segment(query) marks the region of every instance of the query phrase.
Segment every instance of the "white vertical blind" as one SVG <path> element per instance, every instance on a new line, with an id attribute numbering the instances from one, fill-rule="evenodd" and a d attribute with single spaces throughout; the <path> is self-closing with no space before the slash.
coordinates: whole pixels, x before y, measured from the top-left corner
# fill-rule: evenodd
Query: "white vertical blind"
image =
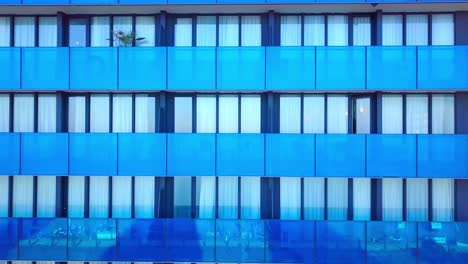
<path id="1" fill-rule="evenodd" d="M 56 122 L 57 102 L 55 94 L 43 94 L 38 96 L 38 132 L 56 132 Z"/>
<path id="2" fill-rule="evenodd" d="M 216 96 L 207 96 L 197 96 L 196 108 L 197 110 L 196 117 L 197 133 L 216 133 Z"/>
<path id="3" fill-rule="evenodd" d="M 399 178 L 383 178 L 382 181 L 382 221 L 402 221 L 403 217 L 402 215 L 403 201 L 403 179 Z"/>
<path id="4" fill-rule="evenodd" d="M 454 95 L 448 94 L 444 95 L 440 95 L 432 94 L 432 134 L 454 134 L 454 125 L 455 121 L 454 120 L 455 116 L 454 105 Z"/>
<path id="5" fill-rule="evenodd" d="M 280 98 L 280 133 L 301 133 L 301 97 L 299 96 L 282 95 Z"/>
<path id="6" fill-rule="evenodd" d="M 196 33 L 196 46 L 216 46 L 216 17 L 214 16 L 197 16 Z"/>
<path id="7" fill-rule="evenodd" d="M 357 98 L 356 101 L 355 117 L 356 121 L 356 133 L 359 134 L 369 134 L 371 129 L 370 126 L 371 122 L 370 105 L 370 98 Z"/>
<path id="8" fill-rule="evenodd" d="M 237 95 L 220 95 L 218 100 L 220 101 L 218 105 L 219 109 L 218 118 L 218 127 L 219 133 L 238 133 L 238 129 L 239 123 L 238 125 L 239 113 L 239 100 Z"/>
<path id="9" fill-rule="evenodd" d="M 0 132 L 9 132 L 10 128 L 10 95 L 8 94 L 0 94 Z"/>
<path id="10" fill-rule="evenodd" d="M 108 94 L 95 94 L 90 96 L 90 132 L 95 133 L 109 133 L 109 123 L 110 105 L 109 107 L 110 101 Z"/>
<path id="11" fill-rule="evenodd" d="M 301 21 L 301 17 L 299 16 L 291 16 L 287 15 L 289 16 L 281 16 L 280 37 L 280 45 L 283 46 L 301 46 L 302 42 Z"/>
<path id="12" fill-rule="evenodd" d="M 306 177 L 304 180 L 304 220 L 323 220 L 324 218 L 325 191 L 325 178 L 313 178 Z"/>
<path id="13" fill-rule="evenodd" d="M 412 14 L 406 16 L 406 45 L 428 45 L 428 15 L 422 14 Z"/>
<path id="14" fill-rule="evenodd" d="M 406 132 L 409 134 L 428 134 L 428 96 L 423 94 L 424 95 L 407 95 L 406 100 Z"/>
<path id="15" fill-rule="evenodd" d="M 112 176 L 112 218 L 131 218 L 132 196 L 132 189 L 131 191 L 132 184 L 132 176 Z"/>
<path id="16" fill-rule="evenodd" d="M 348 196 L 348 178 L 327 178 L 327 206 L 328 206 L 327 210 L 328 220 L 347 220 Z"/>
<path id="17" fill-rule="evenodd" d="M 134 207 L 135 213 L 135 218 L 153 218 L 155 214 L 154 210 L 155 204 L 155 177 L 141 176 L 135 176 L 135 190 L 134 197 L 135 209 Z"/>
<path id="18" fill-rule="evenodd" d="M 260 177 L 241 177 L 241 219 L 260 219 Z"/>
<path id="19" fill-rule="evenodd" d="M 14 132 L 34 132 L 34 110 L 35 106 L 34 99 L 34 95 L 30 94 L 14 94 Z"/>
<path id="20" fill-rule="evenodd" d="M 174 133 L 192 133 L 192 97 L 174 97 Z"/>
<path id="21" fill-rule="evenodd" d="M 114 32 L 121 31 L 126 34 L 130 34 L 133 30 L 132 25 L 132 17 L 130 16 L 114 16 L 113 19 L 112 31 Z M 113 40 L 113 46 L 120 46 L 120 44 L 118 40 L 114 39 Z"/>
<path id="22" fill-rule="evenodd" d="M 57 45 L 57 17 L 39 17 L 39 46 L 42 47 L 56 47 Z"/>
<path id="23" fill-rule="evenodd" d="M 345 15 L 331 15 L 327 17 L 327 24 L 328 28 L 327 37 L 328 42 L 327 45 L 330 46 L 347 46 L 348 44 L 348 17 Z"/>
<path id="24" fill-rule="evenodd" d="M 110 176 L 89 176 L 89 218 L 109 218 L 109 182 Z"/>
<path id="25" fill-rule="evenodd" d="M 14 45 L 17 47 L 34 47 L 35 45 L 35 18 L 33 17 L 15 17 L 14 20 Z"/>
<path id="26" fill-rule="evenodd" d="M 136 46 L 155 46 L 155 20 L 154 16 L 136 16 L 135 23 L 135 32 L 136 38 L 142 37 L 146 39 L 139 41 L 136 42 Z"/>
<path id="27" fill-rule="evenodd" d="M 324 133 L 325 129 L 325 101 L 324 96 L 318 95 L 305 95 L 303 99 L 303 133 Z"/>
<path id="28" fill-rule="evenodd" d="M 428 179 L 412 179 L 408 178 L 406 181 L 406 193 L 407 221 L 428 221 Z"/>
<path id="29" fill-rule="evenodd" d="M 84 96 L 71 96 L 73 97 L 69 97 L 68 106 L 68 131 L 70 132 L 74 132 L 81 133 L 85 132 L 86 126 L 86 100 Z"/>
<path id="30" fill-rule="evenodd" d="M 382 46 L 399 46 L 403 45 L 403 19 L 402 15 L 382 15 Z"/>
<path id="31" fill-rule="evenodd" d="M 308 16 L 304 16 L 304 46 L 324 46 L 325 44 L 325 20 L 324 16 L 318 15 L 312 15 Z"/>
<path id="32" fill-rule="evenodd" d="M 218 217 L 221 219 L 237 219 L 238 215 L 238 177 L 232 176 L 223 176 L 218 178 Z"/>
<path id="33" fill-rule="evenodd" d="M 454 18 L 453 14 L 432 14 L 432 45 L 454 45 Z"/>
<path id="34" fill-rule="evenodd" d="M 369 17 L 354 17 L 353 20 L 353 45 L 356 46 L 370 46 L 371 44 L 371 18 Z"/>
<path id="35" fill-rule="evenodd" d="M 155 97 L 142 94 L 135 95 L 135 133 L 150 133 L 155 132 L 156 124 L 156 102 Z"/>
<path id="36" fill-rule="evenodd" d="M 176 21 L 175 27 L 174 46 L 192 46 L 192 19 L 190 18 L 177 18 Z"/>
<path id="37" fill-rule="evenodd" d="M 91 46 L 96 47 L 105 47 L 110 46 L 110 18 L 106 16 L 94 16 L 93 18 L 92 16 L 91 27 Z"/>
<path id="38" fill-rule="evenodd" d="M 56 207 L 56 176 L 37 176 L 37 217 L 55 217 Z"/>
<path id="39" fill-rule="evenodd" d="M 10 17 L 1 17 L 0 15 L 0 47 L 9 47 L 10 45 Z"/>
<path id="40" fill-rule="evenodd" d="M 261 46 L 262 35 L 261 22 L 261 17 L 259 16 L 242 16 L 241 19 L 241 46 Z"/>
<path id="41" fill-rule="evenodd" d="M 198 218 L 205 219 L 211 219 L 215 218 L 215 212 L 216 190 L 216 177 L 212 176 L 200 176 L 196 178 L 196 205 L 198 209 Z"/>
<path id="42" fill-rule="evenodd" d="M 191 193 L 192 195 L 191 186 L 192 181 L 191 177 L 179 176 L 174 177 L 174 218 L 187 218 L 191 216 L 190 210 L 191 206 Z"/>
<path id="43" fill-rule="evenodd" d="M 68 217 L 73 218 L 83 218 L 84 216 L 85 189 L 85 176 L 69 176 L 68 179 Z"/>
<path id="44" fill-rule="evenodd" d="M 432 210 L 433 215 L 432 220 L 435 221 L 454 221 L 454 179 L 432 179 L 432 200 L 433 212 Z"/>
<path id="45" fill-rule="evenodd" d="M 403 100 L 401 95 L 382 95 L 382 134 L 403 134 Z"/>
<path id="46" fill-rule="evenodd" d="M 261 133 L 261 99 L 259 95 L 246 95 L 241 97 L 241 133 Z"/>
<path id="47" fill-rule="evenodd" d="M 339 95 L 329 95 L 327 98 L 327 133 L 347 134 L 348 130 L 348 97 Z"/>
<path id="48" fill-rule="evenodd" d="M 13 207 L 13 217 L 33 217 L 33 207 L 34 193 L 33 188 L 34 176 L 13 176 L 13 201 L 12 205 Z"/>
<path id="49" fill-rule="evenodd" d="M 0 175 L 0 217 L 8 217 L 9 205 L 9 177 L 6 175 Z"/>
<path id="50" fill-rule="evenodd" d="M 371 219 L 371 178 L 353 178 L 353 220 L 368 221 Z"/>
<path id="51" fill-rule="evenodd" d="M 239 17 L 237 16 L 220 16 L 219 19 L 219 46 L 239 46 Z"/>
<path id="52" fill-rule="evenodd" d="M 297 177 L 280 177 L 280 219 L 287 220 L 299 220 L 301 217 L 301 178 Z"/>
<path id="53" fill-rule="evenodd" d="M 132 95 L 126 94 L 113 94 L 113 105 L 112 128 L 113 133 L 132 133 L 132 103 L 133 105 L 132 99 Z"/>

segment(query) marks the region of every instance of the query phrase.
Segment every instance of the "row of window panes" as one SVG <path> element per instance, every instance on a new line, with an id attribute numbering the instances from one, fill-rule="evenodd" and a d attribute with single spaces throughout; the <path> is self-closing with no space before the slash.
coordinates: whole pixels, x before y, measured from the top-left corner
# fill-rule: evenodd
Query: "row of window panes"
<path id="1" fill-rule="evenodd" d="M 13 18 L 14 28 L 14 47 L 32 47 L 36 46 L 36 17 L 32 16 L 21 16 Z M 57 18 L 48 16 L 39 16 L 37 24 L 38 26 L 38 34 L 37 38 L 39 47 L 52 47 L 57 46 Z M 10 25 L 11 21 L 10 17 L 4 17 L 0 16 L 0 47 L 6 47 L 10 46 L 11 38 L 11 27 Z"/>

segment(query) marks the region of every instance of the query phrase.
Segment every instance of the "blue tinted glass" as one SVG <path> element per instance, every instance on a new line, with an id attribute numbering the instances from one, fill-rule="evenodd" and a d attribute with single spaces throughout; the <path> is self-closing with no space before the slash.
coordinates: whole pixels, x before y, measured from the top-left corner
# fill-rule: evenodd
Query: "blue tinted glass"
<path id="1" fill-rule="evenodd" d="M 3 65 L 8 65 L 8 67 L 3 66 L 0 72 L 0 90 L 5 89 L 11 90 L 12 89 L 20 89 L 21 63 L 21 52 L 20 48 L 0 48 L 0 63 Z"/>
<path id="2" fill-rule="evenodd" d="M 422 223 L 418 223 L 419 256 L 420 263 L 466 263 L 466 257 L 463 262 L 463 256 L 467 256 L 466 243 L 464 247 L 460 242 L 467 241 L 466 235 L 467 231 L 459 228 L 463 226 L 458 223 L 450 222 L 424 222 Z M 460 241 L 456 240 L 460 237 Z M 461 252 L 457 250 L 461 248 Z"/>
<path id="3" fill-rule="evenodd" d="M 16 260 L 18 255 L 18 223 L 19 219 L 8 219 L 4 218 L 0 220 L 0 259 L 5 260 Z"/>
<path id="4" fill-rule="evenodd" d="M 23 48 L 22 53 L 22 89 L 31 89 L 58 90 L 69 89 L 69 48 L 47 48 L 41 47 L 40 49 L 34 48 Z"/>
<path id="5" fill-rule="evenodd" d="M 184 176 L 189 175 L 193 176 L 214 175 L 215 171 L 215 134 L 199 134 L 168 134 L 167 145 L 167 174 L 173 176 Z"/>
<path id="6" fill-rule="evenodd" d="M 86 31 L 87 25 L 87 19 L 83 18 L 71 18 L 69 22 L 69 46 L 72 47 L 85 47 L 87 43 L 87 35 Z"/>
<path id="7" fill-rule="evenodd" d="M 164 227 L 164 220 L 158 219 L 122 219 L 118 221 L 118 235 L 119 241 L 117 250 L 118 254 L 118 260 L 131 261 L 164 261 L 165 240 Z"/>
<path id="8" fill-rule="evenodd" d="M 20 259 L 27 260 L 51 260 L 55 259 L 60 260 L 65 260 L 67 256 L 67 219 L 62 218 L 46 219 L 36 219 L 22 219 L 22 223 L 20 233 L 20 240 L 19 245 Z"/>
<path id="9" fill-rule="evenodd" d="M 16 175 L 20 173 L 20 133 L 0 133 L 0 145 L 2 149 L 0 152 L 0 170 L 2 175 Z"/>
<path id="10" fill-rule="evenodd" d="M 21 168 L 22 174 L 29 175 L 68 175 L 68 134 L 62 133 L 29 133 L 21 135 Z"/>
<path id="11" fill-rule="evenodd" d="M 87 261 L 87 260 L 100 261 L 109 261 L 115 259 L 116 243 L 116 223 L 115 219 L 69 219 L 69 230 L 68 253 L 68 260 Z"/>
<path id="12" fill-rule="evenodd" d="M 216 224 L 216 260 L 219 262 L 264 262 L 264 254 L 265 238 L 264 221 L 256 220 L 218 220 Z"/>
<path id="13" fill-rule="evenodd" d="M 90 48 L 78 47 L 70 48 L 70 89 L 87 89 L 96 90 L 94 89 L 104 90 L 117 89 L 118 81 L 117 74 L 118 65 L 117 56 L 118 58 L 117 48 L 109 47 L 94 47 Z"/>

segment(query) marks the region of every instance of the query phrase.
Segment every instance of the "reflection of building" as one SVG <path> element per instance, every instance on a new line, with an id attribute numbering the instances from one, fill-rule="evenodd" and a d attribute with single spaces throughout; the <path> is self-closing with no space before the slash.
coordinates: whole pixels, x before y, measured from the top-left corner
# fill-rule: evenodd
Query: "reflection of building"
<path id="1" fill-rule="evenodd" d="M 396 262 L 400 260 L 439 263 L 445 261 L 453 263 L 468 257 L 468 175 L 468 3 L 444 1 L 429 4 L 413 0 L 369 4 L 362 0 L 346 4 L 331 0 L 314 1 L 194 0 L 0 0 L 0 101 L 0 136 L 0 179 L 0 260 L 55 261 L 237 262 L 271 263 L 286 262 Z"/>

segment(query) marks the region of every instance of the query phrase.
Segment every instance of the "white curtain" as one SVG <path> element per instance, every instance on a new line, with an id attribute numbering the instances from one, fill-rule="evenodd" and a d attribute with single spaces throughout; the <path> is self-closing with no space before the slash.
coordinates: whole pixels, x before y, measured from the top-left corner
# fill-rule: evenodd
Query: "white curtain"
<path id="1" fill-rule="evenodd" d="M 135 218 L 153 218 L 155 215 L 154 209 L 155 205 L 155 177 L 139 176 L 135 176 L 135 181 L 134 202 Z"/>
<path id="2" fill-rule="evenodd" d="M 348 198 L 348 178 L 327 178 L 327 206 L 328 220 L 347 220 Z"/>
<path id="3" fill-rule="evenodd" d="M 85 176 L 69 176 L 68 179 L 68 217 L 73 218 L 84 218 L 85 189 Z"/>
<path id="4" fill-rule="evenodd" d="M 432 179 L 432 203 L 433 209 L 432 214 L 433 212 L 432 221 L 454 221 L 454 179 Z"/>
<path id="5" fill-rule="evenodd" d="M 133 105 L 132 99 L 132 95 L 126 94 L 113 94 L 113 111 L 112 132 L 117 133 L 132 133 L 132 103 Z"/>
<path id="6" fill-rule="evenodd" d="M 105 47 L 110 46 L 110 39 L 111 35 L 110 28 L 110 18 L 107 16 L 94 16 L 93 18 L 92 16 L 91 27 L 91 46 L 94 47 Z"/>
<path id="7" fill-rule="evenodd" d="M 331 15 L 327 17 L 328 32 L 327 34 L 328 46 L 347 46 L 348 44 L 348 17 L 345 15 Z"/>
<path id="8" fill-rule="evenodd" d="M 216 133 L 216 96 L 210 96 L 197 96 L 197 100 L 196 107 L 197 110 L 196 117 L 197 133 Z"/>
<path id="9" fill-rule="evenodd" d="M 124 32 L 126 34 L 130 33 L 133 31 L 132 24 L 132 17 L 130 16 L 114 16 L 113 19 L 113 23 L 112 30 L 113 32 L 120 31 Z M 120 44 L 118 40 L 113 39 L 113 46 L 119 46 Z"/>
<path id="10" fill-rule="evenodd" d="M 382 46 L 399 46 L 403 45 L 403 19 L 402 15 L 382 15 Z"/>
<path id="11" fill-rule="evenodd" d="M 39 46 L 42 47 L 56 47 L 57 45 L 57 17 L 40 17 L 39 20 Z"/>
<path id="12" fill-rule="evenodd" d="M 9 176 L 5 175 L 0 175 L 0 217 L 8 217 L 9 205 Z"/>
<path id="13" fill-rule="evenodd" d="M 280 219 L 287 220 L 300 220 L 301 216 L 301 178 L 297 177 L 280 177 Z"/>
<path id="14" fill-rule="evenodd" d="M 219 109 L 218 118 L 218 127 L 219 133 L 238 133 L 238 129 L 239 123 L 238 125 L 239 113 L 239 100 L 237 95 L 220 95 L 218 100 L 220 101 L 218 105 Z"/>
<path id="15" fill-rule="evenodd" d="M 191 187 L 192 183 L 192 177 L 178 176 L 174 178 L 174 218 L 189 218 L 191 215 L 190 211 L 192 198 L 191 200 L 192 191 Z"/>
<path id="16" fill-rule="evenodd" d="M 174 133 L 192 133 L 192 97 L 174 97 Z"/>
<path id="17" fill-rule="evenodd" d="M 220 16 L 219 19 L 219 46 L 239 46 L 239 17 L 237 16 Z"/>
<path id="18" fill-rule="evenodd" d="M 445 95 L 443 94 L 438 95 L 434 94 L 432 96 L 432 134 L 454 134 L 454 125 L 455 121 L 454 120 L 455 116 L 454 109 L 454 95 L 448 94 Z"/>
<path id="19" fill-rule="evenodd" d="M 261 198 L 260 191 L 260 177 L 241 177 L 241 219 L 260 219 L 260 202 Z"/>
<path id="20" fill-rule="evenodd" d="M 428 134 L 428 96 L 423 94 L 424 95 L 407 95 L 406 100 L 406 129 L 407 134 Z"/>
<path id="21" fill-rule="evenodd" d="M 368 221 L 371 219 L 371 178 L 353 178 L 353 220 Z"/>
<path id="22" fill-rule="evenodd" d="M 280 46 L 301 46 L 302 42 L 301 21 L 301 17 L 299 16 L 291 16 L 287 15 L 289 16 L 281 16 L 280 37 Z"/>
<path id="23" fill-rule="evenodd" d="M 327 133 L 346 134 L 348 131 L 348 96 L 339 96 L 331 95 L 327 97 Z"/>
<path id="24" fill-rule="evenodd" d="M 246 95 L 241 97 L 241 133 L 261 133 L 261 99 L 259 95 Z"/>
<path id="25" fill-rule="evenodd" d="M 403 217 L 402 215 L 403 201 L 403 179 L 399 178 L 383 178 L 382 181 L 382 221 L 402 221 Z"/>
<path id="26" fill-rule="evenodd" d="M 56 114 L 57 110 L 56 105 L 57 102 L 55 94 L 43 94 L 38 96 L 38 132 L 56 132 Z"/>
<path id="27" fill-rule="evenodd" d="M 369 134 L 371 129 L 370 126 L 371 121 L 370 108 L 370 98 L 357 98 L 356 101 L 355 119 L 356 125 L 356 133 L 359 134 Z"/>
<path id="28" fill-rule="evenodd" d="M 454 45 L 454 18 L 453 14 L 432 14 L 432 45 Z"/>
<path id="29" fill-rule="evenodd" d="M 281 95 L 280 98 L 280 133 L 301 133 L 301 96 L 297 96 Z"/>
<path id="30" fill-rule="evenodd" d="M 312 15 L 308 16 L 304 16 L 304 46 L 324 46 L 325 44 L 325 20 L 324 16 L 318 15 Z"/>
<path id="31" fill-rule="evenodd" d="M 135 95 L 135 133 L 151 133 L 155 132 L 156 124 L 156 100 L 154 96 L 150 96 L 142 94 Z"/>
<path id="32" fill-rule="evenodd" d="M 109 133 L 109 115 L 110 111 L 109 107 L 110 101 L 108 94 L 95 94 L 90 96 L 90 132 L 95 133 Z"/>
<path id="33" fill-rule="evenodd" d="M 197 16 L 196 35 L 196 46 L 216 46 L 216 16 Z"/>
<path id="34" fill-rule="evenodd" d="M 196 190 L 197 190 L 196 195 L 196 205 L 198 209 L 198 218 L 205 219 L 211 219 L 215 218 L 215 213 L 216 191 L 216 177 L 212 176 L 201 176 L 196 178 L 196 185 L 197 183 Z"/>
<path id="35" fill-rule="evenodd" d="M 9 47 L 10 45 L 10 18 L 8 17 L 0 17 L 0 36 L 2 36 L 0 39 L 0 47 Z"/>
<path id="36" fill-rule="evenodd" d="M 35 18 L 33 17 L 15 17 L 14 20 L 14 43 L 16 47 L 34 47 L 35 45 Z"/>
<path id="37" fill-rule="evenodd" d="M 155 46 L 155 20 L 154 16 L 136 16 L 135 23 L 135 32 L 136 38 L 142 37 L 146 39 L 139 41 L 136 42 L 136 46 Z"/>
<path id="38" fill-rule="evenodd" d="M 192 19 L 190 18 L 177 18 L 175 26 L 174 46 L 192 46 Z"/>
<path id="39" fill-rule="evenodd" d="M 310 178 L 306 177 L 308 178 L 304 178 L 304 220 L 324 220 L 324 215 L 325 193 L 325 178 Z"/>
<path id="40" fill-rule="evenodd" d="M 13 176 L 13 204 L 12 202 L 13 209 L 13 217 L 33 217 L 33 209 L 34 193 L 33 189 L 34 181 L 34 176 Z"/>
<path id="41" fill-rule="evenodd" d="M 259 16 L 242 16 L 241 19 L 241 46 L 261 46 L 262 44 L 262 36 L 261 17 Z"/>
<path id="42" fill-rule="evenodd" d="M 407 218 L 408 221 L 428 221 L 428 179 L 412 179 L 408 178 L 406 181 L 406 196 Z"/>
<path id="43" fill-rule="evenodd" d="M 84 96 L 73 96 L 69 97 L 68 106 L 68 132 L 84 133 L 86 128 L 86 100 Z"/>
<path id="44" fill-rule="evenodd" d="M 109 182 L 110 176 L 89 176 L 89 218 L 109 218 Z"/>
<path id="45" fill-rule="evenodd" d="M 8 94 L 0 94 L 0 132 L 9 132 L 10 128 L 10 95 Z"/>
<path id="46" fill-rule="evenodd" d="M 37 217 L 55 217 L 56 213 L 56 176 L 37 176 Z"/>
<path id="47" fill-rule="evenodd" d="M 325 101 L 324 96 L 318 95 L 305 95 L 303 99 L 303 133 L 324 133 L 325 129 Z"/>
<path id="48" fill-rule="evenodd" d="M 371 18 L 369 17 L 357 17 L 353 18 L 353 45 L 356 46 L 370 46 L 371 44 Z"/>
<path id="49" fill-rule="evenodd" d="M 406 16 L 406 45 L 428 45 L 428 15 L 422 14 L 413 14 Z"/>
<path id="50" fill-rule="evenodd" d="M 14 99 L 14 132 L 34 132 L 34 110 L 35 106 L 34 99 L 34 95 L 30 94 L 15 94 Z"/>
<path id="51" fill-rule="evenodd" d="M 403 100 L 401 95 L 382 95 L 382 134 L 403 134 Z"/>
<path id="52" fill-rule="evenodd" d="M 132 214 L 131 212 L 132 204 L 132 176 L 112 176 L 112 218 L 131 218 Z"/>
<path id="53" fill-rule="evenodd" d="M 218 218 L 223 219 L 237 219 L 238 215 L 238 177 L 234 176 L 223 176 L 218 178 Z"/>

